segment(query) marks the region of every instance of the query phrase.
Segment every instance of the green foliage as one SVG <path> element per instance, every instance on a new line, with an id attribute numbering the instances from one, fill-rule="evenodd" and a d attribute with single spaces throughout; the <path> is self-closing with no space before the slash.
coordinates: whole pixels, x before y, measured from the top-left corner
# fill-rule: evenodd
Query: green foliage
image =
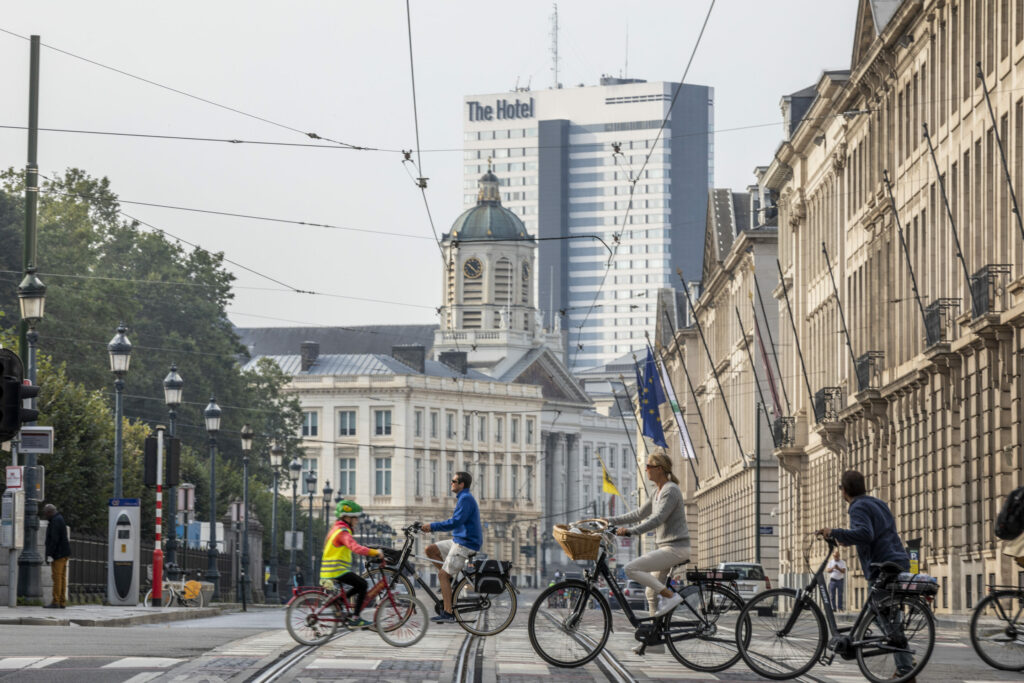
<path id="1" fill-rule="evenodd" d="M 130 369 L 125 378 L 124 495 L 143 498 L 144 530 L 152 530 L 153 493 L 141 487 L 143 439 L 154 424 L 168 424 L 161 382 L 174 362 L 185 382 L 183 403 L 177 410 L 176 435 L 183 439 L 182 480 L 196 484 L 197 519 L 209 519 L 209 439 L 201 412 L 213 394 L 224 412 L 217 440 L 217 516 L 222 519 L 231 500 L 242 498 L 240 428 L 248 422 L 257 434 L 250 465 L 250 500 L 267 531 L 265 546 L 269 553 L 270 487 L 269 445 L 272 439 L 286 440 L 289 454 L 297 455 L 301 412 L 296 397 L 283 393 L 287 378 L 269 361 L 243 373 L 240 365 L 248 359 L 226 314 L 234 276 L 223 267 L 223 255 L 186 247 L 124 216 L 108 179 L 95 179 L 79 169 L 68 169 L 62 176 L 44 180 L 38 208 L 38 270 L 47 288 L 45 319 L 39 325 L 41 423 L 55 425 L 58 453 L 40 458 L 47 469 L 47 497 L 67 511 L 70 526 L 102 532 L 106 527 L 106 501 L 112 489 L 113 451 L 113 382 L 106 347 L 120 321 L 126 324 L 133 349 Z M 0 311 L 0 331 L 7 327 L 7 345 L 12 345 L 14 326 L 19 317 L 16 288 L 20 279 L 24 216 L 22 172 L 10 169 L 0 174 Z"/>

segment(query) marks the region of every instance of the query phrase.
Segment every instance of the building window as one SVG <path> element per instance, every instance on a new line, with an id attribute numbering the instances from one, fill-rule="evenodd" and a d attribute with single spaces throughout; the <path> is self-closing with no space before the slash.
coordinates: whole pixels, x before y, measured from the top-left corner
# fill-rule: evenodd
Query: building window
<path id="1" fill-rule="evenodd" d="M 519 417 L 513 417 L 510 421 L 510 425 L 511 439 L 512 443 L 519 443 Z"/>
<path id="2" fill-rule="evenodd" d="M 446 470 L 447 474 L 445 486 L 445 491 L 450 491 L 450 483 L 454 476 L 454 460 L 447 460 Z"/>
<path id="3" fill-rule="evenodd" d="M 472 437 L 472 416 L 473 415 L 469 414 L 464 415 L 463 434 L 463 441 L 470 441 Z"/>
<path id="4" fill-rule="evenodd" d="M 356 411 L 339 411 L 338 415 L 339 427 L 339 436 L 356 436 Z"/>
<path id="5" fill-rule="evenodd" d="M 502 443 L 503 439 L 503 418 L 499 417 L 496 420 L 495 442 Z"/>
<path id="6" fill-rule="evenodd" d="M 535 423 L 532 418 L 527 418 L 526 423 L 526 444 L 531 446 L 534 442 L 534 437 Z"/>
<path id="7" fill-rule="evenodd" d="M 972 595 L 972 577 L 969 575 L 965 575 L 965 582 L 966 604 L 966 608 L 973 608 Z"/>
<path id="8" fill-rule="evenodd" d="M 318 436 L 318 413 L 313 411 L 308 411 L 303 413 L 302 437 Z"/>
<path id="9" fill-rule="evenodd" d="M 422 496 L 422 459 L 416 458 L 414 461 L 414 495 L 418 497 Z"/>
<path id="10" fill-rule="evenodd" d="M 481 500 L 487 496 L 487 464 L 481 461 L 478 465 L 478 476 L 479 484 L 477 487 L 478 495 Z"/>
<path id="11" fill-rule="evenodd" d="M 344 496 L 354 496 L 356 493 L 356 458 L 343 457 L 338 459 L 339 469 L 338 490 L 338 494 Z"/>
<path id="12" fill-rule="evenodd" d="M 438 462 L 435 458 L 430 461 L 430 480 L 431 496 L 438 497 Z"/>
<path id="13" fill-rule="evenodd" d="M 314 458 L 304 457 L 302 460 L 302 471 L 303 473 L 302 482 L 304 482 L 306 472 L 311 472 L 316 473 L 318 469 L 318 458 Z"/>
<path id="14" fill-rule="evenodd" d="M 424 416 L 422 410 L 416 410 L 414 420 L 414 434 L 416 438 L 421 438 L 423 435 L 423 420 Z"/>
<path id="15" fill-rule="evenodd" d="M 496 463 L 495 472 L 495 476 L 494 497 L 497 499 L 503 499 L 502 477 L 503 463 Z"/>
<path id="16" fill-rule="evenodd" d="M 478 442 L 485 442 L 487 438 L 487 416 L 479 416 L 478 421 Z"/>
<path id="17" fill-rule="evenodd" d="M 591 445 L 584 445 L 583 450 L 583 463 L 584 467 L 590 467 Z"/>
<path id="18" fill-rule="evenodd" d="M 533 466 L 528 465 L 524 467 L 526 493 L 525 497 L 527 501 L 532 501 L 533 485 Z"/>
<path id="19" fill-rule="evenodd" d="M 377 410 L 375 413 L 375 435 L 381 436 L 384 435 L 391 435 L 392 431 L 391 410 Z"/>
<path id="20" fill-rule="evenodd" d="M 614 446 L 608 446 L 608 466 L 609 470 L 613 470 L 616 466 L 616 450 Z"/>
<path id="21" fill-rule="evenodd" d="M 519 498 L 519 464 L 511 464 L 511 498 L 515 500 Z"/>
<path id="22" fill-rule="evenodd" d="M 430 415 L 430 437 L 433 439 L 437 439 L 439 435 L 439 413 L 433 410 Z"/>
<path id="23" fill-rule="evenodd" d="M 375 457 L 375 495 L 380 496 L 387 496 L 391 495 L 391 481 L 392 473 L 391 469 L 392 461 L 392 457 Z"/>
<path id="24" fill-rule="evenodd" d="M 455 413 L 446 413 L 446 437 L 449 439 L 455 439 L 457 435 L 456 436 L 455 421 Z"/>

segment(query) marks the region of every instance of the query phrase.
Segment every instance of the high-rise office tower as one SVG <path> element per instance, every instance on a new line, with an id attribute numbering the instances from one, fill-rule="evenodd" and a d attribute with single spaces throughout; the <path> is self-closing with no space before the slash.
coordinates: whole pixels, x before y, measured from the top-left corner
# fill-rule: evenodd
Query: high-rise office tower
<path id="1" fill-rule="evenodd" d="M 713 184 L 713 88 L 683 84 L 673 106 L 677 83 L 601 77 L 600 85 L 465 96 L 464 109 L 464 203 L 468 208 L 477 202 L 477 179 L 487 171 L 489 158 L 501 183 L 501 203 L 518 215 L 539 244 L 536 280 L 539 304 L 549 330 L 558 327 L 568 332 L 567 361 L 573 370 L 604 364 L 644 345 L 644 331 L 654 332 L 658 289 L 679 285 L 674 269 L 681 268 L 687 279 L 700 279 L 708 190 Z M 658 132 L 667 114 L 669 118 L 659 139 Z M 612 249 L 616 254 L 608 269 Z"/>

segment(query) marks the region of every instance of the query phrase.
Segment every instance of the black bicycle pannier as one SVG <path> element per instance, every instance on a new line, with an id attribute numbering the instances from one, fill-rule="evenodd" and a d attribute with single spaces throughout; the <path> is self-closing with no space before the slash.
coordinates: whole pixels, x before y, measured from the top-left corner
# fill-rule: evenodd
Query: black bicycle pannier
<path id="1" fill-rule="evenodd" d="M 505 565 L 510 564 L 493 559 L 488 559 L 478 566 L 475 577 L 475 588 L 477 593 L 494 594 L 501 593 L 504 589 L 504 584 L 507 577 L 508 570 Z"/>

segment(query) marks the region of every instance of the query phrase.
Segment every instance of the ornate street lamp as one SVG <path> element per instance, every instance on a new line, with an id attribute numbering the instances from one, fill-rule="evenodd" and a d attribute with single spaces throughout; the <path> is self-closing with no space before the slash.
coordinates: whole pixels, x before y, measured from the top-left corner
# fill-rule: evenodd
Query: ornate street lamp
<path id="1" fill-rule="evenodd" d="M 241 431 L 241 443 L 243 454 L 243 496 L 242 527 L 243 531 L 242 544 L 241 574 L 240 578 L 242 586 L 242 601 L 243 611 L 247 611 L 247 602 L 249 567 L 249 557 L 248 492 L 249 454 L 252 449 L 254 434 L 249 424 L 244 424 Z"/>
<path id="2" fill-rule="evenodd" d="M 27 324 L 28 328 L 26 336 L 28 353 L 27 363 L 28 379 L 35 386 L 37 372 L 36 353 L 38 338 L 36 325 L 44 316 L 46 287 L 36 275 L 36 269 L 30 266 L 17 290 L 21 317 Z M 28 597 L 38 597 L 42 595 L 40 579 L 40 569 L 44 560 L 36 550 L 36 542 L 39 525 L 38 508 L 39 501 L 31 493 L 25 497 L 24 516 L 25 550 L 20 554 L 18 564 L 20 568 L 19 582 L 20 586 L 19 594 Z M 24 465 L 30 468 L 37 467 L 37 457 L 35 453 L 26 453 Z M 36 397 L 31 397 L 29 408 L 36 409 Z"/>
<path id="3" fill-rule="evenodd" d="M 270 460 L 273 477 L 272 526 L 271 543 L 271 555 L 270 562 L 271 572 L 270 579 L 266 588 L 266 598 L 270 604 L 279 604 L 278 587 L 278 581 L 279 561 L 277 543 L 277 511 L 279 487 L 278 479 L 283 461 L 284 449 L 276 443 L 270 448 Z"/>
<path id="4" fill-rule="evenodd" d="M 167 561 L 165 569 L 169 580 L 175 581 L 180 578 L 180 569 L 176 562 L 177 536 L 177 486 L 169 486 L 168 517 L 171 523 L 167 535 Z M 176 364 L 172 364 L 169 372 L 163 381 L 165 401 L 169 411 L 169 420 L 168 437 L 173 439 L 175 435 L 176 411 L 182 402 L 184 382 L 177 370 Z"/>
<path id="5" fill-rule="evenodd" d="M 306 472 L 304 481 L 305 485 L 305 491 L 308 496 L 308 512 L 309 554 L 309 570 L 315 574 L 313 532 L 313 498 L 316 493 L 317 479 L 316 471 L 310 470 Z M 319 578 L 314 575 L 314 579 Z"/>
<path id="6" fill-rule="evenodd" d="M 291 531 L 292 539 L 290 554 L 289 575 L 293 577 L 294 582 L 296 562 L 296 545 L 295 541 L 296 531 L 297 486 L 301 475 L 302 463 L 297 457 L 290 462 L 288 470 L 288 474 L 292 487 Z"/>
<path id="7" fill-rule="evenodd" d="M 323 510 L 324 514 L 323 519 L 325 524 L 329 529 L 330 521 L 330 507 L 332 500 L 333 489 L 330 487 L 330 483 L 328 479 L 322 491 L 323 497 Z"/>
<path id="8" fill-rule="evenodd" d="M 216 434 L 220 430 L 221 416 L 221 410 L 217 404 L 215 398 L 211 395 L 210 401 L 204 411 L 204 416 L 209 437 L 210 461 L 210 497 L 209 522 L 210 526 L 208 556 L 208 566 L 204 578 L 214 583 L 213 600 L 219 600 L 220 596 L 219 573 L 217 566 L 218 551 L 217 546 L 216 521 L 216 480 L 215 473 L 217 441 L 216 443 Z"/>
<path id="9" fill-rule="evenodd" d="M 113 498 L 122 498 L 122 470 L 123 450 L 122 427 L 124 376 L 129 369 L 132 346 L 126 335 L 127 329 L 122 322 L 118 326 L 116 334 L 108 344 L 108 352 L 111 370 L 115 376 L 115 453 Z"/>

